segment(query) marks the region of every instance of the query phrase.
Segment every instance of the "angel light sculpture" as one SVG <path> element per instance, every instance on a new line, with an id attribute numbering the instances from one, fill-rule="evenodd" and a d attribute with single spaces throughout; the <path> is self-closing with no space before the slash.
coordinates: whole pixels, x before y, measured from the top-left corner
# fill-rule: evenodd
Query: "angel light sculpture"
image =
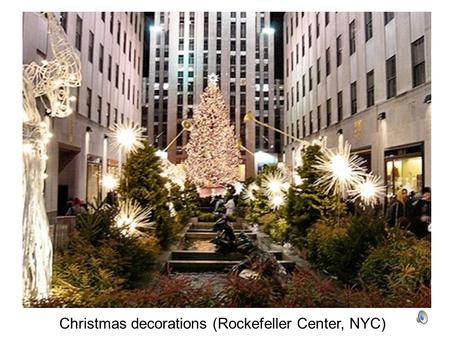
<path id="1" fill-rule="evenodd" d="M 53 56 L 53 60 L 43 61 L 41 65 L 34 62 L 23 66 L 23 181 L 23 221 L 22 225 L 23 235 L 23 300 L 40 299 L 47 297 L 50 289 L 52 270 L 52 246 L 49 234 L 49 224 L 46 212 L 43 193 L 47 155 L 47 144 L 52 136 L 45 121 L 43 121 L 38 109 L 38 100 L 41 102 L 49 116 L 62 118 L 71 114 L 70 101 L 70 88 L 81 86 L 81 67 L 80 60 L 74 49 L 68 42 L 67 36 L 53 13 L 45 13 L 48 23 L 48 40 Z"/>

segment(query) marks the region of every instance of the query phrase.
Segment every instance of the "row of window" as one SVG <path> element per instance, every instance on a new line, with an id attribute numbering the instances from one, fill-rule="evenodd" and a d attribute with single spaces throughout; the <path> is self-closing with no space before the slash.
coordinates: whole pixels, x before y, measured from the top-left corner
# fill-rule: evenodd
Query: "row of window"
<path id="1" fill-rule="evenodd" d="M 365 40 L 368 41 L 373 35 L 373 17 L 372 12 L 364 12 Z M 285 32 L 285 43 L 288 44 L 289 40 L 289 30 L 292 38 L 294 30 L 293 17 L 291 15 L 290 22 L 290 30 L 287 22 L 286 21 Z M 320 14 L 319 12 L 315 14 L 316 38 L 320 37 Z M 388 24 L 394 17 L 394 12 L 384 12 L 384 25 Z M 308 44 L 310 48 L 312 44 L 312 24 L 308 24 Z M 328 25 L 330 21 L 329 12 L 325 12 L 325 26 L 329 26 Z M 295 27 L 298 27 L 299 20 L 298 19 L 298 11 L 295 14 Z M 301 12 L 302 17 L 304 16 L 304 12 Z M 302 42 L 304 39 L 304 34 L 302 37 Z"/>
<path id="2" fill-rule="evenodd" d="M 425 82 L 425 68 L 424 45 L 424 38 L 422 37 L 411 44 L 412 71 L 413 88 Z M 396 66 L 396 58 L 395 55 L 386 60 L 386 77 L 387 99 L 396 96 L 396 79 L 397 75 Z M 374 105 L 374 88 L 375 84 L 374 80 L 373 69 L 367 73 L 367 107 Z M 312 91 L 313 87 L 313 68 L 312 66 L 308 68 L 309 87 L 309 91 Z M 321 82 L 320 59 L 318 57 L 316 65 L 316 70 L 317 84 Z M 328 48 L 326 52 L 326 75 L 330 75 L 330 53 Z M 289 108 L 289 101 L 292 107 L 294 103 L 293 87 L 291 87 L 291 102 L 289 99 L 289 92 L 286 93 L 287 110 Z M 306 96 L 306 74 L 303 74 L 302 79 L 302 96 Z M 298 80 L 296 83 L 296 92 L 295 101 L 299 102 L 300 94 L 300 84 Z M 339 58 L 337 61 L 339 67 Z"/>

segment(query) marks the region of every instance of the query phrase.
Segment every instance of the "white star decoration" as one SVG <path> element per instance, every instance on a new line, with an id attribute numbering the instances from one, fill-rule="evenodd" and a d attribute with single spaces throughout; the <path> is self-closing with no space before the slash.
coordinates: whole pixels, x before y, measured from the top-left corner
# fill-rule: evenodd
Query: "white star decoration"
<path id="1" fill-rule="evenodd" d="M 209 74 L 208 77 L 208 82 L 210 82 L 214 84 L 217 84 L 219 78 L 217 74 L 213 73 L 211 74 Z"/>

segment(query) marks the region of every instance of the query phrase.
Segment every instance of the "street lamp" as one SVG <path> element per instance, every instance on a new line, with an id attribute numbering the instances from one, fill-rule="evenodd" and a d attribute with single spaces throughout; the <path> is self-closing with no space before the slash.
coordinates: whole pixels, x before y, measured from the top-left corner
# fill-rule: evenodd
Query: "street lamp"
<path id="1" fill-rule="evenodd" d="M 275 30 L 274 28 L 270 27 L 265 27 L 262 29 L 262 33 L 265 34 L 269 35 L 274 34 Z"/>
<path id="2" fill-rule="evenodd" d="M 163 31 L 163 27 L 158 25 L 153 25 L 149 27 L 151 32 L 155 32 L 156 33 L 161 32 Z"/>

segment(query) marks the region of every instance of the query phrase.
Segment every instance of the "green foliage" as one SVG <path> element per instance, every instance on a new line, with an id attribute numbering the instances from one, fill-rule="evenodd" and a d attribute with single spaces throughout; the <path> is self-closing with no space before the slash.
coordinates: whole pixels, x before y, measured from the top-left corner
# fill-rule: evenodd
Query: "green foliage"
<path id="1" fill-rule="evenodd" d="M 175 210 L 177 214 L 176 219 L 178 223 L 185 224 L 189 222 L 190 218 L 195 216 L 198 212 L 198 194 L 196 189 L 194 185 L 187 181 L 184 189 L 182 191 L 178 185 L 171 184 L 170 195 L 170 199 L 173 204 Z"/>
<path id="2" fill-rule="evenodd" d="M 322 220 L 318 221 L 308 232 L 307 238 L 308 260 L 315 266 L 328 272 L 337 277 L 342 281 L 349 283 L 354 282 L 360 267 L 365 258 L 368 256 L 370 248 L 377 245 L 384 237 L 384 224 L 382 219 L 376 218 L 368 210 L 365 214 L 342 218 L 340 223 L 333 226 Z"/>
<path id="3" fill-rule="evenodd" d="M 87 212 L 77 215 L 76 221 L 76 225 L 81 237 L 85 239 L 94 245 L 98 243 L 101 240 L 109 236 L 110 232 L 111 223 L 117 213 L 117 209 L 109 206 L 105 203 L 97 204 L 90 204 Z"/>
<path id="4" fill-rule="evenodd" d="M 359 272 L 359 277 L 361 281 L 365 286 L 378 290 L 387 296 L 400 298 L 404 297 L 404 293 L 415 293 L 421 284 L 429 285 L 431 278 L 431 246 L 429 242 L 423 240 L 419 240 L 402 229 L 395 228 L 389 230 L 389 234 L 385 240 L 380 245 L 373 249 L 363 263 Z"/>
<path id="5" fill-rule="evenodd" d="M 271 229 L 270 230 L 270 235 L 273 240 L 279 243 L 281 243 L 285 242 L 288 238 L 288 236 L 290 228 L 287 222 L 284 218 L 279 218 L 273 225 Z"/>
<path id="6" fill-rule="evenodd" d="M 213 222 L 215 219 L 215 217 L 213 213 L 205 212 L 200 212 L 198 215 L 198 221 L 201 222 Z"/>
<path id="7" fill-rule="evenodd" d="M 121 175 L 118 191 L 122 198 L 131 198 L 137 201 L 143 207 L 151 207 L 153 211 L 152 216 L 153 220 L 156 221 L 156 233 L 160 243 L 163 248 L 167 248 L 174 235 L 173 231 L 174 221 L 168 210 L 169 192 L 166 187 L 167 179 L 161 176 L 161 163 L 154 147 L 145 142 L 144 147 L 129 154 L 127 161 L 123 168 L 122 177 Z"/>
<path id="8" fill-rule="evenodd" d="M 302 158 L 304 164 L 298 169 L 298 173 L 302 179 L 300 186 L 289 189 L 286 210 L 286 219 L 293 232 L 291 240 L 299 246 L 303 245 L 302 239 L 306 234 L 306 230 L 319 219 L 324 210 L 323 206 L 326 196 L 319 192 L 317 188 L 314 184 L 319 177 L 319 173 L 313 167 L 317 162 L 322 153 L 319 145 L 310 145 L 304 149 Z"/>

